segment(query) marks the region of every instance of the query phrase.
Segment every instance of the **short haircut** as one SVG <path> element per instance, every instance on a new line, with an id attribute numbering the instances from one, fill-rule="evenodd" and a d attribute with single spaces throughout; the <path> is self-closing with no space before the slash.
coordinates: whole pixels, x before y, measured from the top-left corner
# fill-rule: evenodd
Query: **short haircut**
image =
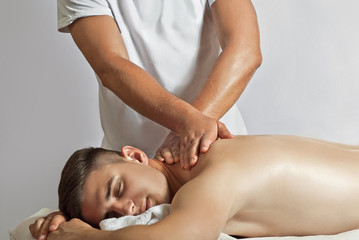
<path id="1" fill-rule="evenodd" d="M 84 221 L 81 211 L 82 207 L 83 197 L 82 199 L 84 185 L 87 178 L 91 172 L 111 163 L 122 163 L 116 158 L 99 158 L 108 153 L 116 154 L 121 156 L 119 151 L 107 150 L 103 148 L 96 148 L 90 147 L 78 150 L 73 153 L 66 163 L 62 171 L 59 185 L 58 189 L 59 203 L 59 210 L 65 214 L 66 218 L 70 219 L 73 218 L 78 218 Z"/>

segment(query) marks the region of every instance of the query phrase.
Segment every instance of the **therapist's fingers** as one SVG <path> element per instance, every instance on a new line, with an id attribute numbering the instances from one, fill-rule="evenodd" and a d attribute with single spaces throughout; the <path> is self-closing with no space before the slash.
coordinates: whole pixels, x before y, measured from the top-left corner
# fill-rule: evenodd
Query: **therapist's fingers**
<path id="1" fill-rule="evenodd" d="M 154 158 L 155 159 L 170 165 L 176 163 L 174 162 L 178 162 L 177 157 L 178 153 L 177 154 L 176 151 L 177 150 L 171 150 L 168 148 L 160 148 L 159 151 L 158 149 Z M 179 157 L 178 158 L 179 160 Z M 177 151 L 178 152 L 178 150 Z"/>
<path id="2" fill-rule="evenodd" d="M 167 164 L 173 164 L 175 161 L 173 157 L 172 153 L 169 148 L 164 148 L 163 150 L 162 148 L 161 154 L 164 160 Z"/>
<path id="3" fill-rule="evenodd" d="M 168 164 L 173 164 L 179 161 L 180 157 L 180 150 L 181 137 L 176 133 L 172 131 L 169 134 L 163 142 L 161 146 L 156 152 L 155 159 L 165 163 Z"/>
<path id="4" fill-rule="evenodd" d="M 199 139 L 197 138 L 189 138 L 185 137 L 182 141 L 180 149 L 180 164 L 183 169 L 189 170 L 192 167 L 190 166 L 194 166 L 197 161 L 198 157 L 198 153 Z"/>
<path id="5" fill-rule="evenodd" d="M 204 153 L 207 152 L 210 147 L 211 144 L 218 138 L 224 139 L 228 139 L 233 138 L 233 135 L 232 135 L 224 124 L 218 121 L 217 122 L 217 126 L 218 128 L 217 135 L 213 132 L 208 133 L 203 136 L 202 139 L 200 146 L 200 153 Z"/>
<path id="6" fill-rule="evenodd" d="M 233 136 L 227 128 L 222 122 L 218 121 L 217 120 L 218 130 L 218 137 L 224 139 L 228 139 L 233 138 Z"/>
<path id="7" fill-rule="evenodd" d="M 174 163 L 176 163 L 180 161 L 180 150 L 179 145 L 172 147 L 171 150 L 172 156 L 174 160 Z"/>
<path id="8" fill-rule="evenodd" d="M 164 161 L 164 157 L 163 159 L 162 155 L 161 151 L 162 153 L 162 149 L 158 149 L 156 152 L 155 157 L 154 155 L 154 159 L 162 162 Z"/>
<path id="9" fill-rule="evenodd" d="M 217 139 L 217 135 L 213 133 L 209 134 L 207 134 L 203 136 L 201 141 L 200 148 L 200 153 L 204 153 L 207 152 L 211 144 Z"/>

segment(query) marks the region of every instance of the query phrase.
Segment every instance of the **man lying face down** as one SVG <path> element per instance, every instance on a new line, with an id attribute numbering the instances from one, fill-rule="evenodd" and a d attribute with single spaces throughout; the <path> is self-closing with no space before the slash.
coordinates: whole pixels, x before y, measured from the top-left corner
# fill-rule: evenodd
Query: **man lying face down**
<path id="1" fill-rule="evenodd" d="M 66 239 L 67 235 L 74 239 L 216 239 L 222 231 L 231 235 L 248 237 L 271 236 L 333 234 L 359 228 L 359 146 L 351 146 L 304 138 L 287 136 L 238 136 L 231 139 L 217 140 L 206 154 L 201 155 L 197 165 L 189 171 L 181 169 L 179 164 L 169 165 L 148 158 L 141 150 L 127 146 L 123 147 L 121 153 L 93 148 L 83 149 L 74 153 L 68 161 L 63 171 L 59 188 L 60 209 L 70 218 L 79 218 L 96 227 L 104 218 L 140 214 L 152 206 L 164 203 L 171 203 L 171 214 L 158 223 L 147 226 L 131 226 L 115 231 L 102 231 L 92 227 L 79 220 L 74 220 L 61 224 L 58 230 L 51 232 L 48 239 Z"/>

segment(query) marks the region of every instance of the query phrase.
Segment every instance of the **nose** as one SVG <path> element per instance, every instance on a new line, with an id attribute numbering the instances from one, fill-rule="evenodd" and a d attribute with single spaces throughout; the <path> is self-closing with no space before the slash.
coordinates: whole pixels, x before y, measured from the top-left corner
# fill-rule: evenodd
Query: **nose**
<path id="1" fill-rule="evenodd" d="M 131 200 L 119 200 L 115 202 L 114 203 L 112 207 L 112 211 L 114 211 L 121 215 L 122 216 L 130 215 L 134 215 L 136 211 L 136 208 L 134 202 Z"/>

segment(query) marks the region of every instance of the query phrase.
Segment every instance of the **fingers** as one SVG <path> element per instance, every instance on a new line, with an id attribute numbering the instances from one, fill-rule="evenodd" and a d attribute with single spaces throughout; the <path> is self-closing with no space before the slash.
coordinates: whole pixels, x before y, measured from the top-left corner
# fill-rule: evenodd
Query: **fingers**
<path id="1" fill-rule="evenodd" d="M 60 224 L 66 221 L 66 218 L 62 215 L 55 215 L 52 219 L 49 226 L 49 231 L 51 232 L 57 230 Z"/>
<path id="2" fill-rule="evenodd" d="M 171 147 L 171 151 L 170 151 L 172 156 L 173 162 L 174 163 L 175 163 L 179 162 L 180 158 L 180 151 L 179 144 L 175 144 L 177 145 Z"/>
<path id="3" fill-rule="evenodd" d="M 37 223 L 36 224 L 38 228 L 37 229 L 37 234 L 36 238 L 39 240 L 43 240 L 47 239 L 47 237 L 49 233 L 49 228 L 51 221 L 53 217 L 51 216 L 49 217 L 47 217 L 41 224 Z"/>
<path id="4" fill-rule="evenodd" d="M 234 138 L 233 137 L 233 136 L 229 131 L 224 124 L 218 121 L 217 120 L 218 133 L 217 133 L 218 135 L 216 136 L 212 134 L 207 134 L 202 137 L 202 139 L 200 149 L 200 153 L 204 153 L 207 152 L 210 146 L 217 138 L 218 137 L 224 139 Z"/>
<path id="5" fill-rule="evenodd" d="M 217 136 L 216 136 L 209 134 L 203 136 L 201 143 L 200 149 L 200 153 L 204 153 L 207 152 L 210 146 L 217 138 L 218 137 L 222 139 L 228 139 L 233 138 L 233 136 L 229 131 L 225 125 L 221 122 L 217 121 L 217 125 L 218 129 Z"/>
<path id="6" fill-rule="evenodd" d="M 217 136 L 213 135 L 204 135 L 201 142 L 200 149 L 200 153 L 204 153 L 207 152 L 211 144 L 216 140 Z"/>
<path id="7" fill-rule="evenodd" d="M 175 162 L 173 157 L 172 154 L 172 153 L 169 148 L 164 148 L 163 150 L 162 148 L 161 154 L 164 159 L 164 161 L 168 164 L 173 164 Z"/>
<path id="8" fill-rule="evenodd" d="M 38 239 L 42 225 L 45 220 L 45 218 L 38 218 L 33 224 L 29 225 L 29 229 L 31 233 L 34 238 Z"/>
<path id="9" fill-rule="evenodd" d="M 29 226 L 29 229 L 33 237 L 39 240 L 43 240 L 47 239 L 49 233 L 53 231 L 57 230 L 60 224 L 66 221 L 66 219 L 61 212 L 53 212 L 46 217 L 38 218 L 34 223 Z"/>
<path id="10" fill-rule="evenodd" d="M 218 137 L 224 139 L 234 138 L 233 137 L 233 136 L 229 131 L 227 128 L 222 122 L 218 121 L 217 120 L 218 132 Z"/>
<path id="11" fill-rule="evenodd" d="M 213 142 L 218 138 L 232 138 L 233 136 L 228 130 L 224 124 L 214 119 L 206 117 L 200 124 L 195 125 L 190 124 L 190 128 L 183 132 L 181 136 L 175 132 L 171 132 L 164 141 L 161 147 L 156 151 L 155 159 L 168 164 L 172 164 L 179 161 L 182 168 L 188 170 L 195 166 L 199 158 L 199 154 L 207 152 Z"/>
<path id="12" fill-rule="evenodd" d="M 198 153 L 199 143 L 200 139 L 196 138 L 187 139 L 189 138 L 184 138 L 181 144 L 180 151 L 180 164 L 183 169 L 188 170 L 197 163 L 198 157 Z"/>
<path id="13" fill-rule="evenodd" d="M 166 148 L 162 148 L 158 150 L 155 156 L 155 160 L 156 159 L 167 164 L 173 164 L 179 161 L 180 157 L 180 152 L 179 147 L 175 146 L 177 147 Z"/>
<path id="14" fill-rule="evenodd" d="M 161 154 L 162 149 L 161 149 L 157 150 L 157 151 L 154 158 L 155 159 L 161 162 L 164 162 L 164 158 L 162 156 L 162 152 Z"/>
<path id="15" fill-rule="evenodd" d="M 185 139 L 181 145 L 181 167 L 185 169 L 189 169 L 194 166 L 195 166 L 198 160 L 198 157 L 200 153 L 206 153 L 210 147 L 210 146 L 218 137 L 223 138 L 232 138 L 233 136 L 229 131 L 224 124 L 218 121 L 217 123 L 218 131 L 219 132 L 211 131 L 213 132 L 210 131 L 202 135 L 203 136 L 199 139 L 192 139 L 189 141 Z"/>
<path id="16" fill-rule="evenodd" d="M 179 161 L 180 157 L 180 145 L 181 139 L 178 134 L 174 132 L 170 132 L 170 133 L 166 138 L 159 149 L 158 149 L 154 158 L 162 162 L 164 162 L 168 164 L 173 164 Z"/>

